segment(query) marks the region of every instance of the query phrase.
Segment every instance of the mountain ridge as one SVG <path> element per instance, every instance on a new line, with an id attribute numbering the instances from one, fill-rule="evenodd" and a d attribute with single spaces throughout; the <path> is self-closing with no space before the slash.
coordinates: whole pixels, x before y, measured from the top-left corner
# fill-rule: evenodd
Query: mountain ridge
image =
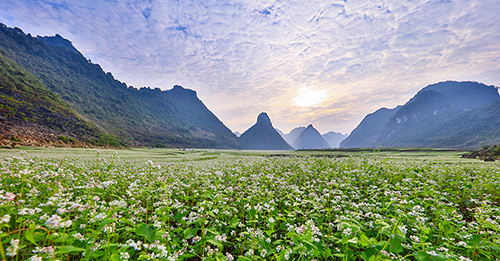
<path id="1" fill-rule="evenodd" d="M 390 112 L 382 116 L 382 109 L 367 115 L 351 134 L 341 144 L 341 148 L 393 147 L 422 147 L 468 149 L 474 149 L 484 145 L 497 143 L 500 139 L 500 124 L 497 107 L 500 103 L 500 95 L 497 87 L 469 81 L 463 82 L 446 81 L 430 85 L 421 90 L 405 104 L 384 112 Z M 374 115 L 378 117 L 376 121 L 371 121 Z"/>
<path id="2" fill-rule="evenodd" d="M 9 28 L 1 23 L 0 28 L 0 48 L 8 58 L 14 61 L 37 78 L 49 89 L 58 95 L 84 118 L 93 122 L 104 132 L 118 136 L 122 141 L 132 146 L 183 147 L 218 148 L 239 148 L 238 139 L 197 97 L 196 92 L 176 85 L 172 90 L 163 91 L 158 88 L 133 88 L 115 79 L 111 73 L 105 73 L 98 64 L 93 64 L 80 53 L 70 50 L 71 42 L 59 36 L 43 38 L 47 41 L 56 41 L 55 45 L 49 45 L 43 41 L 25 34 L 20 28 Z"/>

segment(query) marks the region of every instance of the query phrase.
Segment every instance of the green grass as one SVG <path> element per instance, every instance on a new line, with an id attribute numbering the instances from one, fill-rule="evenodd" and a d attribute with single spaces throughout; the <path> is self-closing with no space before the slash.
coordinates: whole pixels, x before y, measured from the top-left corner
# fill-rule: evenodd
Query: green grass
<path id="1" fill-rule="evenodd" d="M 179 149 L 161 148 L 150 149 L 146 148 L 112 149 L 59 148 L 29 147 L 18 147 L 15 149 L 0 149 L 0 157 L 8 157 L 22 151 L 26 152 L 25 157 L 39 156 L 60 158 L 73 157 L 77 157 L 85 159 L 94 158 L 98 150 L 103 157 L 115 155 L 125 160 L 163 160 L 167 161 L 206 160 L 215 160 L 237 158 L 242 157 L 249 158 L 264 158 L 268 156 L 284 156 L 317 157 L 325 156 L 336 157 L 356 157 L 365 156 L 381 158 L 395 158 L 423 160 L 430 160 L 448 162 L 479 162 L 478 160 L 466 159 L 462 159 L 461 156 L 465 151 L 422 150 L 386 150 L 388 151 L 374 149 L 347 151 L 349 150 L 309 151 L 267 151 L 245 150 L 196 149 L 189 151 Z"/>

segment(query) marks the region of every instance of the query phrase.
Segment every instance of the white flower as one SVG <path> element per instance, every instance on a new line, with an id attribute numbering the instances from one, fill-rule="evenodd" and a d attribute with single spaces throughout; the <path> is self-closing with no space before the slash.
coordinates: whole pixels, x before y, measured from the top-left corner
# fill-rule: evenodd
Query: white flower
<path id="1" fill-rule="evenodd" d="M 276 221 L 272 218 L 274 217 L 271 217 L 268 219 L 269 223 L 273 223 Z"/>
<path id="2" fill-rule="evenodd" d="M 62 220 L 58 215 L 52 215 L 45 223 L 49 228 L 54 229 L 55 229 L 59 228 Z"/>
<path id="3" fill-rule="evenodd" d="M 10 221 L 11 216 L 8 214 L 4 215 L 4 216 L 0 218 L 0 224 L 2 223 L 6 223 Z"/>
<path id="4" fill-rule="evenodd" d="M 42 261 L 42 257 L 37 256 L 39 255 L 35 255 L 31 257 L 27 260 L 30 261 Z"/>
<path id="5" fill-rule="evenodd" d="M 406 234 L 407 232 L 407 230 L 406 225 L 403 225 L 398 227 L 403 234 Z"/>
<path id="6" fill-rule="evenodd" d="M 229 261 L 233 261 L 234 259 L 234 258 L 230 253 L 226 253 L 226 259 Z"/>
<path id="7" fill-rule="evenodd" d="M 122 260 L 127 260 L 131 257 L 130 256 L 128 252 L 120 252 L 120 257 L 118 257 Z"/>
<path id="8" fill-rule="evenodd" d="M 434 251 L 426 251 L 426 253 L 433 256 L 437 256 L 438 254 Z"/>
<path id="9" fill-rule="evenodd" d="M 6 248 L 7 252 L 6 255 L 9 256 L 13 256 L 17 255 L 17 252 L 19 248 L 19 239 L 11 239 L 10 242 L 10 246 Z"/>

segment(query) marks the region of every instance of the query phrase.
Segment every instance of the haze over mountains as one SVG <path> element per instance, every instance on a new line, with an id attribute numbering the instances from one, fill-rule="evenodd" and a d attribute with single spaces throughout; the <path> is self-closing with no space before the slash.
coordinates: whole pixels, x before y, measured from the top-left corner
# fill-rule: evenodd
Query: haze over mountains
<path id="1" fill-rule="evenodd" d="M 0 119 L 1 123 L 0 134 L 3 141 L 21 137 L 22 142 L 36 145 L 57 140 L 74 144 L 86 143 L 95 145 L 215 148 L 283 150 L 337 148 L 398 147 L 473 148 L 500 142 L 500 96 L 496 87 L 473 82 L 455 82 L 451 81 L 430 85 L 424 88 L 405 104 L 392 109 L 382 108 L 367 116 L 348 137 L 338 132 L 329 132 L 322 135 L 311 125 L 307 127 L 297 127 L 287 134 L 275 129 L 267 113 L 260 113 L 257 122 L 240 136 L 238 132 L 233 133 L 198 99 L 196 92 L 177 85 L 171 90 L 163 91 L 158 88 L 134 88 L 113 78 L 112 73 L 105 73 L 100 66 L 86 59 L 70 42 L 59 35 L 48 37 L 31 37 L 18 28 L 9 28 L 0 23 Z"/>

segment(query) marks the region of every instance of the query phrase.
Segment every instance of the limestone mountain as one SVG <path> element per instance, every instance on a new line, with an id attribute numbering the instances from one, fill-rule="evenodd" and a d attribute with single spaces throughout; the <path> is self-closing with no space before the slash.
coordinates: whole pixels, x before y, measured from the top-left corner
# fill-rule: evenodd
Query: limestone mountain
<path id="1" fill-rule="evenodd" d="M 328 143 L 321 135 L 313 126 L 311 123 L 306 129 L 302 131 L 298 137 L 294 141 L 292 146 L 296 149 L 319 149 L 330 148 L 330 145 Z"/>
<path id="2" fill-rule="evenodd" d="M 404 105 L 393 110 L 390 115 L 380 119 L 379 123 L 374 122 L 371 126 L 362 122 L 340 146 L 345 147 L 424 147 L 469 149 L 500 142 L 500 96 L 496 87 L 473 82 L 457 82 L 449 81 L 431 85 L 420 91 Z M 364 135 L 371 135 L 369 139 L 358 139 L 358 143 L 350 142 L 356 138 Z M 382 132 L 378 130 L 383 126 Z"/>
<path id="3" fill-rule="evenodd" d="M 338 132 L 331 131 L 321 135 L 328 143 L 330 146 L 330 148 L 339 148 L 340 144 L 343 140 L 347 138 L 348 135 L 347 134 L 343 134 Z"/>
<path id="4" fill-rule="evenodd" d="M 357 148 L 376 147 L 376 143 L 379 137 L 384 130 L 384 128 L 388 120 L 398 111 L 400 107 L 399 106 L 393 109 L 382 108 L 378 110 L 373 113 L 367 115 L 361 122 L 351 133 L 347 138 L 340 143 L 340 148 Z"/>
<path id="5" fill-rule="evenodd" d="M 265 112 L 259 114 L 259 115 L 255 124 L 246 131 L 239 137 L 239 141 L 242 149 L 263 150 L 294 150 L 281 136 L 276 130 L 273 126 L 269 117 Z"/>
<path id="6" fill-rule="evenodd" d="M 121 146 L 120 142 L 101 133 L 95 125 L 83 119 L 66 103 L 34 77 L 15 63 L 4 56 L 4 52 L 0 50 L 0 145 L 10 145 L 14 142 L 23 145 L 43 145 L 59 143 L 69 143 L 73 145 L 88 143 L 101 146 L 106 145 Z"/>
<path id="7" fill-rule="evenodd" d="M 198 98 L 194 91 L 176 85 L 172 90 L 163 91 L 158 88 L 133 88 L 115 79 L 110 72 L 105 73 L 100 66 L 87 59 L 72 46 L 71 42 L 59 36 L 51 37 L 40 37 L 36 38 L 25 34 L 20 28 L 9 28 L 0 23 L 0 50 L 4 51 L 5 56 L 14 61 L 35 77 L 50 90 L 56 94 L 74 110 L 84 118 L 95 123 L 101 131 L 118 136 L 121 140 L 129 145 L 142 145 L 166 147 L 191 147 L 238 148 L 238 139 Z"/>
<path id="8" fill-rule="evenodd" d="M 287 134 L 281 133 L 282 136 L 288 144 L 292 145 L 293 143 L 296 139 L 306 128 L 301 126 L 302 127 L 297 127 L 293 129 Z"/>

